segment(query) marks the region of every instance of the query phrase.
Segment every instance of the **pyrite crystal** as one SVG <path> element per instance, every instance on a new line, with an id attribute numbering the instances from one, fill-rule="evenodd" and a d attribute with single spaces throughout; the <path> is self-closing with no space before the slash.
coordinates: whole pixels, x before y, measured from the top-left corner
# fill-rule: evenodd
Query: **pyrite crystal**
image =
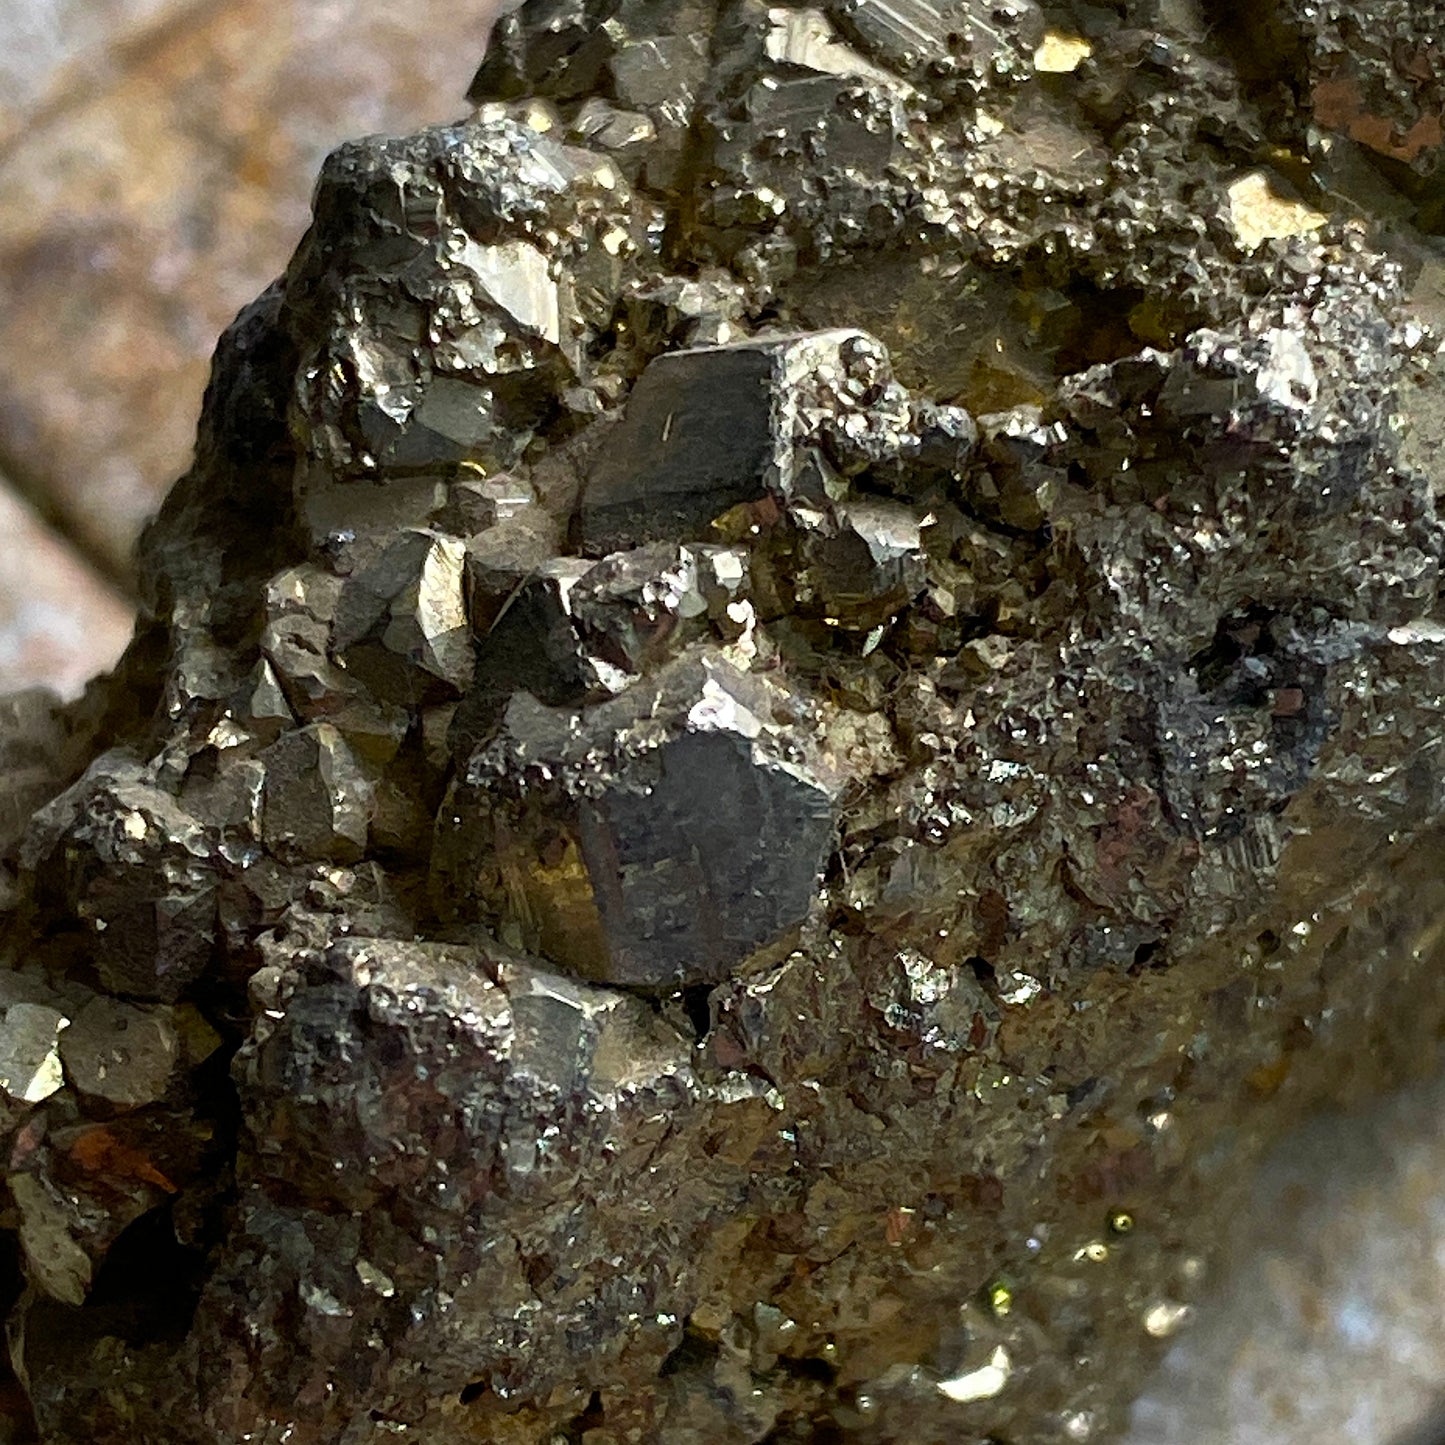
<path id="1" fill-rule="evenodd" d="M 46 1443 L 349 1445 L 374 1441 L 720 1445 L 1109 1440 L 1164 1336 L 1182 1319 L 1257 1150 L 1307 1106 L 1403 1077 L 1442 1033 L 1445 610 L 1439 602 L 1442 373 L 1422 318 L 1445 309 L 1439 241 L 1440 51 L 1425 6 L 1391 2 L 1366 34 L 1341 5 L 991 0 L 539 0 L 502 22 L 462 122 L 341 147 L 320 175 L 313 224 L 288 271 L 221 340 L 194 459 L 142 546 L 147 610 L 123 666 L 68 712 L 32 696 L 5 702 L 0 1065 L 13 1270 L 10 1352 Z"/>

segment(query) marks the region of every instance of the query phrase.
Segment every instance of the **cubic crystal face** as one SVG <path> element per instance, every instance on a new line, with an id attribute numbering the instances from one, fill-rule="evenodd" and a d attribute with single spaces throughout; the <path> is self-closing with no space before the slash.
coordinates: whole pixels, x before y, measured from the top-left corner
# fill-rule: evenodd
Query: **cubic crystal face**
<path id="1" fill-rule="evenodd" d="M 579 547 L 591 554 L 616 551 L 657 540 L 701 541 L 709 537 L 709 525 L 733 506 L 791 494 L 800 450 L 811 422 L 823 419 L 830 397 L 845 392 L 856 372 L 856 332 L 838 331 L 772 338 L 672 352 L 653 360 L 630 394 L 621 424 L 604 446 L 584 488 L 576 530 Z"/>

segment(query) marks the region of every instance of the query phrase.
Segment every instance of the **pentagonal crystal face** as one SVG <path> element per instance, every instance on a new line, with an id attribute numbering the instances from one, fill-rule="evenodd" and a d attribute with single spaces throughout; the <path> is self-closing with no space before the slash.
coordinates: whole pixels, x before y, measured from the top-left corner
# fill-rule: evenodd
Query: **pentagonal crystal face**
<path id="1" fill-rule="evenodd" d="M 372 790 L 350 749 L 336 728 L 323 722 L 286 734 L 262 754 L 266 775 L 263 808 L 263 838 L 279 858 L 320 859 L 353 862 L 365 853 L 372 808 Z"/>
<path id="2" fill-rule="evenodd" d="M 467 780 L 443 806 L 438 841 L 439 886 L 456 912 L 481 916 L 526 948 L 581 976 L 629 986 L 662 987 L 718 981 L 805 922 L 834 839 L 836 783 L 811 747 L 788 746 L 772 713 L 787 697 L 713 657 L 694 653 L 611 701 L 577 711 L 543 707 L 524 696 L 508 709 L 499 737 L 473 757 Z"/>
<path id="3" fill-rule="evenodd" d="M 606 949 L 606 978 L 617 983 L 647 985 L 716 981 L 806 919 L 834 829 L 831 801 L 823 788 L 737 734 L 685 733 L 639 763 L 636 776 L 621 775 L 603 797 L 580 805 L 577 826 L 581 855 L 593 885 Z"/>

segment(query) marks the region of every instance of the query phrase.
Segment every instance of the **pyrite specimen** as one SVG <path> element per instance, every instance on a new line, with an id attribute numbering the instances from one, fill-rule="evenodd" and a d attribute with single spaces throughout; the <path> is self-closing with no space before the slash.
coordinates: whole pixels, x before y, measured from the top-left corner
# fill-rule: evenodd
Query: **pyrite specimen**
<path id="1" fill-rule="evenodd" d="M 13 1361 L 45 1441 L 699 1444 L 1111 1439 L 1158 1340 L 1185 1315 L 1258 1149 L 1308 1106 L 1407 1074 L 1445 1026 L 1437 239 L 1387 145 L 1366 186 L 1313 172 L 1301 139 L 1346 71 L 1409 125 L 1412 179 L 1425 82 L 1325 6 L 1210 26 L 1188 3 L 1040 7 L 1033 0 L 536 0 L 500 25 L 465 119 L 342 147 L 288 272 L 227 331 L 179 485 L 142 545 L 147 610 L 114 676 L 67 712 L 31 697 L 0 708 L 5 970 L 0 977 Z"/>

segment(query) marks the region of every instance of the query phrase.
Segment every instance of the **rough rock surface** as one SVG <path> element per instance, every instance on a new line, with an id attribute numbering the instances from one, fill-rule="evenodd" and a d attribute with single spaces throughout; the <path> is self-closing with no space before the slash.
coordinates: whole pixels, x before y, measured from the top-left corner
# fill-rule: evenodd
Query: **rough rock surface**
<path id="1" fill-rule="evenodd" d="M 1438 938 L 1445 663 L 1438 521 L 1440 373 L 1410 297 L 1437 293 L 1441 261 L 1402 180 L 1388 228 L 1289 149 L 1329 44 L 1280 4 L 1272 60 L 1299 68 L 1294 89 L 1266 83 L 1241 25 L 1206 30 L 1187 3 L 1039 8 L 1032 0 L 843 0 L 819 6 L 540 0 L 502 23 L 462 122 L 340 148 L 321 173 L 312 228 L 287 272 L 222 338 L 193 465 L 143 544 L 148 612 L 118 673 L 66 714 L 16 703 L 0 743 L 21 765 L 7 785 L 0 1058 L 16 1270 L 10 1349 L 45 1441 L 248 1442 L 860 1442 L 1107 1439 L 1121 1428 L 1159 1340 L 1174 1331 L 1257 1150 L 1308 1104 L 1404 1076 L 1445 1024 Z"/>

